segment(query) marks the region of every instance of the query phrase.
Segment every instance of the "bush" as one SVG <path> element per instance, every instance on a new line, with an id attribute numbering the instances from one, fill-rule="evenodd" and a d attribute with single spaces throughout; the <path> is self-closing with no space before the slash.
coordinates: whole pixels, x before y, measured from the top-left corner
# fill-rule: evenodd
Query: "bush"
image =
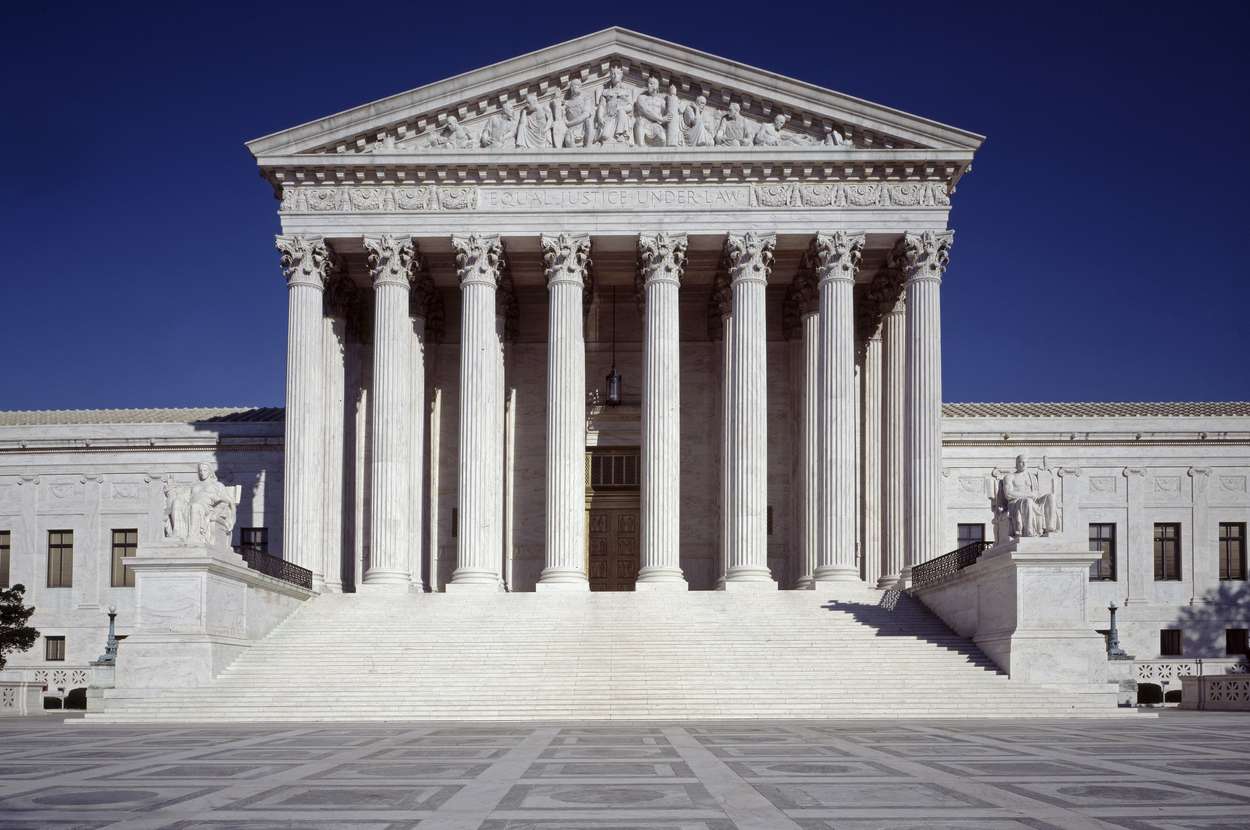
<path id="1" fill-rule="evenodd" d="M 63 708 L 63 704 L 60 698 L 48 696 L 43 698 L 43 708 L 46 710 L 59 710 Z"/>
<path id="2" fill-rule="evenodd" d="M 1179 703 L 1182 699 L 1182 689 L 1174 689 L 1172 690 L 1168 690 L 1164 695 L 1164 702 L 1169 703 Z"/>
<path id="3" fill-rule="evenodd" d="M 1161 686 L 1151 683 L 1138 683 L 1137 688 L 1137 700 L 1138 704 L 1157 704 L 1163 702 L 1163 694 Z"/>
<path id="4" fill-rule="evenodd" d="M 70 691 L 67 695 L 64 702 L 64 709 L 86 710 L 86 688 L 77 688 Z"/>

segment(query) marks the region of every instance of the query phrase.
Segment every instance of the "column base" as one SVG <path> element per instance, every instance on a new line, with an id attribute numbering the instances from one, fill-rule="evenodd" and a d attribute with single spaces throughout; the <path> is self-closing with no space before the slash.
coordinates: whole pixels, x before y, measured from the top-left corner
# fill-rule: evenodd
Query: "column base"
<path id="1" fill-rule="evenodd" d="M 357 594 L 390 594 L 397 595 L 410 593 L 410 584 L 406 582 L 399 583 L 385 582 L 375 582 L 363 582 L 357 589 Z"/>
<path id="2" fill-rule="evenodd" d="M 580 592 L 589 591 L 589 583 L 586 573 L 579 568 L 557 567 L 548 567 L 543 570 L 535 587 L 536 592 L 547 592 L 551 591 L 566 592 Z"/>
<path id="3" fill-rule="evenodd" d="M 398 571 L 371 569 L 366 572 L 363 580 L 357 591 L 363 592 L 407 593 L 411 582 L 410 575 L 405 571 Z"/>
<path id="4" fill-rule="evenodd" d="M 815 586 L 814 578 L 809 574 L 798 578 L 792 587 L 792 590 L 813 590 Z"/>
<path id="5" fill-rule="evenodd" d="M 850 566 L 844 565 L 836 565 L 834 566 L 818 567 L 814 573 L 813 577 L 816 582 L 862 582 L 858 570 Z"/>
<path id="6" fill-rule="evenodd" d="M 498 581 L 486 582 L 469 582 L 465 581 L 457 582 L 454 581 L 447 584 L 444 589 L 445 592 L 450 594 L 457 593 L 469 594 L 470 593 L 504 593 L 503 587 Z"/>
<path id="7" fill-rule="evenodd" d="M 635 585 L 635 591 L 673 590 L 680 591 L 688 589 L 688 585 L 680 568 L 664 567 L 644 567 L 639 572 Z"/>
<path id="8" fill-rule="evenodd" d="M 344 592 L 342 581 L 338 582 L 326 582 L 322 587 L 321 592 L 324 593 L 340 594 Z"/>
<path id="9" fill-rule="evenodd" d="M 912 585 L 911 570 L 910 565 L 902 569 L 893 587 L 899 591 L 904 591 L 909 589 Z"/>
<path id="10" fill-rule="evenodd" d="M 776 581 L 772 579 L 770 571 L 766 568 L 752 567 L 729 569 L 722 581 L 718 583 L 717 590 L 728 591 L 766 591 L 777 590 L 778 586 Z"/>
<path id="11" fill-rule="evenodd" d="M 888 589 L 893 588 L 897 585 L 899 578 L 899 574 L 889 574 L 880 577 L 877 582 L 877 587 L 880 589 Z"/>
<path id="12" fill-rule="evenodd" d="M 582 593 L 589 592 L 589 584 L 588 580 L 576 581 L 547 581 L 545 582 L 540 580 L 535 586 L 535 593 Z"/>

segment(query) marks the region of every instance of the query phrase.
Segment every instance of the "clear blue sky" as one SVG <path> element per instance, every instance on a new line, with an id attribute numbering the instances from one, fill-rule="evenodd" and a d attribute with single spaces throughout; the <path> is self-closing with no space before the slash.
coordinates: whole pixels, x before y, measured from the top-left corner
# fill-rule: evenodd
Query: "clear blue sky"
<path id="1" fill-rule="evenodd" d="M 958 234 L 943 292 L 944 376 L 946 400 L 1249 400 L 1250 196 L 1244 172 L 1250 157 L 1250 72 L 1244 38 L 1250 27 L 1250 3 L 1030 4 L 1027 13 L 1004 3 L 828 4 L 769 2 L 739 9 L 724 3 L 605 4 L 508 4 L 529 14 L 518 18 L 484 3 L 198 3 L 24 4 L 5 13 L 0 58 L 4 99 L 3 257 L 0 261 L 0 409 L 282 403 L 286 293 L 273 248 L 275 204 L 242 141 L 611 25 L 621 25 L 988 135 L 989 139 L 956 196 L 952 224 Z"/>

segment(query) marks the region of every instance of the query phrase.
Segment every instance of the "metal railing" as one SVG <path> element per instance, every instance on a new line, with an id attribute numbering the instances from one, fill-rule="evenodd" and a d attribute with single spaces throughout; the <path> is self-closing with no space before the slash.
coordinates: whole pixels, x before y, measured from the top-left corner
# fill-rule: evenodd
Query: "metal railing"
<path id="1" fill-rule="evenodd" d="M 926 562 L 914 565 L 911 571 L 912 588 L 919 588 L 939 582 L 957 573 L 961 570 L 976 562 L 984 551 L 993 545 L 992 541 L 978 541 Z"/>
<path id="2" fill-rule="evenodd" d="M 312 571 L 285 560 L 268 554 L 248 546 L 240 546 L 235 549 L 250 568 L 268 576 L 287 582 L 306 589 L 312 590 Z"/>

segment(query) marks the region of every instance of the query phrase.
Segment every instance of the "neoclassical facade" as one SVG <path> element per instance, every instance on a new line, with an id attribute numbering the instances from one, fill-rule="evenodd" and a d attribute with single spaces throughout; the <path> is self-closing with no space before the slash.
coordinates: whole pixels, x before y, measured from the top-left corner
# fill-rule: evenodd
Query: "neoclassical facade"
<path id="1" fill-rule="evenodd" d="M 397 595 L 614 591 L 817 591 L 821 600 L 914 586 L 913 571 L 952 552 L 1012 538 L 1020 521 L 1076 557 L 1075 630 L 1106 630 L 1109 604 L 1119 605 L 1120 637 L 1145 680 L 1179 657 L 1235 659 L 1250 624 L 1245 528 L 1250 519 L 1250 404 L 942 404 L 942 282 L 959 276 L 949 216 L 955 191 L 983 137 L 622 29 L 610 29 L 248 142 L 278 204 L 277 268 L 288 294 L 285 408 L 0 413 L 0 585 L 25 583 L 46 643 L 12 664 L 55 691 L 85 684 L 114 606 L 136 678 L 159 677 L 169 686 L 203 685 L 298 607 L 350 615 L 347 594 L 391 604 Z M 193 570 L 184 558 L 145 562 L 145 551 L 168 549 L 171 495 L 211 481 L 232 493 L 233 543 L 249 566 L 204 556 L 196 583 L 175 583 Z M 194 679 L 170 669 L 169 633 L 212 648 Z M 992 644 L 963 631 L 946 598 L 914 593 L 1001 665 Z"/>

